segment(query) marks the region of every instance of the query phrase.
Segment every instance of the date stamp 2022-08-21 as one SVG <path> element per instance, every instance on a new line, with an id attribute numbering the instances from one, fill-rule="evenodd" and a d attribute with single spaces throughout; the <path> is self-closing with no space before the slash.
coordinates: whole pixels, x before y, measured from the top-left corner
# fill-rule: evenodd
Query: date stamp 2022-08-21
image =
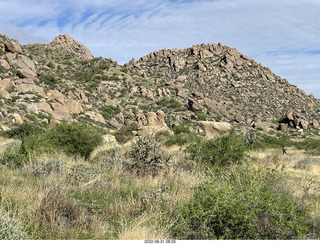
<path id="1" fill-rule="evenodd" d="M 177 243 L 176 240 L 144 240 L 144 243 L 147 244 L 175 244 Z"/>

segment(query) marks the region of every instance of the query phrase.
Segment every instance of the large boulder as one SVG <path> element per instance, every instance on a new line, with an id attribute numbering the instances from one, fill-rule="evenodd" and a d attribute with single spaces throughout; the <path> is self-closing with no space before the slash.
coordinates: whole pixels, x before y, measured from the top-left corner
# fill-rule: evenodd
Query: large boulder
<path id="1" fill-rule="evenodd" d="M 13 53 L 17 53 L 22 54 L 22 50 L 21 46 L 17 43 L 13 41 L 9 40 L 11 41 L 9 41 L 5 44 L 6 50 L 11 52 Z"/>
<path id="2" fill-rule="evenodd" d="M 33 62 L 27 57 L 23 55 L 20 55 L 18 59 L 14 59 L 11 63 L 17 70 L 17 73 L 19 77 L 24 78 L 32 78 L 37 76 L 36 68 Z"/>
<path id="3" fill-rule="evenodd" d="M 0 80 L 0 89 L 5 90 L 9 92 L 12 88 L 14 84 L 12 83 L 14 82 L 8 79 L 2 79 L 4 80 Z"/>
<path id="4" fill-rule="evenodd" d="M 198 121 L 198 125 L 202 128 L 205 133 L 205 135 L 207 139 L 211 139 L 218 135 L 226 133 L 228 133 L 232 128 L 231 124 L 226 122 L 222 122 L 206 121 Z"/>
<path id="5" fill-rule="evenodd" d="M 58 110 L 59 111 L 54 111 L 52 112 L 50 122 L 62 122 L 60 121 L 72 122 L 73 120 L 72 115 L 71 117 L 70 113 Z"/>
<path id="6" fill-rule="evenodd" d="M 63 105 L 67 108 L 68 108 L 71 113 L 78 114 L 82 112 L 83 112 L 83 108 L 82 108 L 81 104 L 80 104 L 76 101 L 72 99 L 65 99 L 63 103 Z"/>
<path id="7" fill-rule="evenodd" d="M 172 133 L 172 132 L 168 127 L 165 122 L 165 115 L 163 111 L 159 110 L 157 113 L 151 112 L 148 113 L 146 117 L 147 125 L 148 126 L 141 126 L 142 123 L 139 123 L 139 120 L 138 122 L 140 126 L 139 128 L 139 132 L 145 133 L 149 133 L 153 134 L 158 132 L 161 131 L 168 131 L 171 135 Z"/>
<path id="8" fill-rule="evenodd" d="M 42 87 L 40 87 L 34 84 L 18 84 L 20 85 L 16 85 L 17 90 L 23 92 L 23 93 L 30 92 L 38 94 L 44 97 L 46 96 L 46 95 Z"/>
<path id="9" fill-rule="evenodd" d="M 23 124 L 23 120 L 21 116 L 19 114 L 15 113 L 12 115 L 14 119 L 14 122 L 17 124 Z"/>
<path id="10" fill-rule="evenodd" d="M 157 113 L 151 112 L 150 111 L 147 115 L 147 118 L 148 126 L 160 126 L 167 127 L 166 123 L 165 122 L 165 115 L 163 111 L 158 111 Z"/>
<path id="11" fill-rule="evenodd" d="M 6 90 L 2 90 L 0 87 L 0 96 L 1 96 L 9 100 L 11 100 L 11 96 Z"/>
<path id="12" fill-rule="evenodd" d="M 54 111 L 61 111 L 67 113 L 71 112 L 69 110 L 69 109 L 62 105 L 63 104 L 57 103 L 52 103 L 51 105 Z"/>
<path id="13" fill-rule="evenodd" d="M 50 105 L 46 102 L 39 102 L 41 103 L 37 103 L 38 110 L 46 112 L 51 114 L 53 111 Z"/>
<path id="14" fill-rule="evenodd" d="M 55 100 L 61 103 L 63 103 L 65 98 L 65 96 L 63 94 L 56 90 L 48 90 L 46 94 L 47 95 L 49 100 Z"/>
<path id="15" fill-rule="evenodd" d="M 7 70 L 10 69 L 10 66 L 6 60 L 2 59 L 0 59 L 0 66 Z"/>

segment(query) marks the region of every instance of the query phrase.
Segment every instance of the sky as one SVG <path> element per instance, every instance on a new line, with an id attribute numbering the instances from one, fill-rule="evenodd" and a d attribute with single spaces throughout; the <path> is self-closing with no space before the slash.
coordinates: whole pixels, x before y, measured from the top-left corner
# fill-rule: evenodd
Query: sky
<path id="1" fill-rule="evenodd" d="M 0 0 L 0 33 L 19 40 L 20 44 L 39 43 L 50 43 L 56 36 L 67 33 L 82 43 L 97 57 L 111 58 L 121 64 L 127 63 L 133 58 L 137 59 L 151 52 L 165 48 L 169 49 L 190 47 L 195 44 L 208 43 L 220 43 L 234 48 L 272 70 L 275 74 L 287 79 L 292 84 L 297 86 L 308 94 L 312 93 L 320 99 L 320 0 L 133 0 L 9 0 Z"/>

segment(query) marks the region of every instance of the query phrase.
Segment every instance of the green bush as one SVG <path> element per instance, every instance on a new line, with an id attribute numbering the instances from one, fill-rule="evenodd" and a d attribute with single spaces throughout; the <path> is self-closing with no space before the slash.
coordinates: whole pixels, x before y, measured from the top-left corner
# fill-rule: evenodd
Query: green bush
<path id="1" fill-rule="evenodd" d="M 40 76 L 40 82 L 41 82 L 47 85 L 54 86 L 58 83 L 57 82 L 55 75 L 51 74 L 44 74 Z"/>
<path id="2" fill-rule="evenodd" d="M 184 203 L 174 209 L 169 219 L 169 229 L 172 238 L 177 239 L 295 239 L 301 237 L 308 232 L 307 221 L 308 217 L 306 208 L 296 201 L 284 183 L 283 175 L 275 171 L 259 170 L 249 166 L 238 165 L 217 175 L 210 181 L 204 183 L 195 189 L 193 197 L 186 203 Z"/>
<path id="3" fill-rule="evenodd" d="M 103 140 L 101 132 L 97 129 L 84 124 L 74 123 L 66 124 L 68 123 L 61 123 L 63 124 L 58 124 L 47 130 L 45 133 L 32 135 L 25 138 L 22 143 L 21 148 L 22 153 L 31 156 L 38 153 L 50 153 L 60 151 L 64 153 L 69 156 L 81 156 L 87 159 L 90 155 L 94 148 L 101 144 Z"/>
<path id="4" fill-rule="evenodd" d="M 23 230 L 22 226 L 17 223 L 14 219 L 9 216 L 9 214 L 2 211 L 0 211 L 0 240 L 24 240 L 28 239 L 28 234 Z"/>
<path id="5" fill-rule="evenodd" d="M 174 126 L 173 129 L 174 134 L 178 135 L 179 134 L 186 133 L 190 133 L 190 132 L 189 128 L 182 124 L 180 125 Z"/>
<path id="6" fill-rule="evenodd" d="M 194 144 L 195 142 L 200 143 L 201 140 L 200 139 L 196 133 L 191 133 L 191 132 L 189 133 L 175 134 L 171 136 L 170 137 L 165 143 L 166 146 L 170 146 L 175 145 L 182 146 L 189 143 L 189 144 L 192 143 Z"/>
<path id="7" fill-rule="evenodd" d="M 111 119 L 114 115 L 116 115 L 121 112 L 120 108 L 109 105 L 110 106 L 104 106 L 99 108 L 99 110 L 102 116 L 107 120 Z"/>
<path id="8" fill-rule="evenodd" d="M 28 123 L 24 123 L 10 130 L 3 132 L 2 135 L 8 138 L 13 138 L 21 140 L 24 138 L 33 134 L 43 133 L 44 131 L 44 129 L 34 124 Z"/>
<path id="9" fill-rule="evenodd" d="M 300 142 L 296 142 L 294 145 L 299 149 L 305 150 L 306 151 L 311 154 L 318 155 L 320 155 L 320 140 L 312 138 L 306 138 L 306 139 Z"/>
<path id="10" fill-rule="evenodd" d="M 220 166 L 227 165 L 233 163 L 237 163 L 244 159 L 245 155 L 246 148 L 242 140 L 236 133 L 233 129 L 228 135 L 221 136 L 214 139 L 199 142 L 195 144 L 190 145 L 186 150 L 191 154 L 193 158 L 199 160 L 204 163 L 208 163 L 210 165 L 216 165 Z"/>
<path id="11" fill-rule="evenodd" d="M 290 136 L 286 134 L 282 134 L 278 136 L 272 136 L 267 134 L 263 134 L 259 136 L 258 136 L 252 146 L 253 149 L 260 149 L 273 148 L 277 148 L 286 147 L 292 144 L 292 143 L 290 140 Z"/>
<path id="12" fill-rule="evenodd" d="M 0 157 L 0 165 L 4 165 L 10 168 L 16 168 L 21 167 L 27 162 L 28 158 L 26 154 L 22 152 L 20 148 L 8 148 Z"/>
<path id="13" fill-rule="evenodd" d="M 89 157 L 94 148 L 101 144 L 103 140 L 100 131 L 93 127 L 84 124 L 72 123 L 69 124 L 63 123 L 54 126 L 44 134 L 43 140 L 48 143 L 53 147 L 61 150 L 68 155 L 72 156 L 77 155 L 82 156 L 86 158 L 90 158 Z"/>
<path id="14" fill-rule="evenodd" d="M 138 125 L 134 124 L 132 125 L 127 127 L 123 127 L 116 131 L 114 135 L 118 143 L 123 144 L 124 144 L 133 139 L 134 137 L 134 133 L 133 135 L 132 131 L 136 131 L 138 129 Z"/>

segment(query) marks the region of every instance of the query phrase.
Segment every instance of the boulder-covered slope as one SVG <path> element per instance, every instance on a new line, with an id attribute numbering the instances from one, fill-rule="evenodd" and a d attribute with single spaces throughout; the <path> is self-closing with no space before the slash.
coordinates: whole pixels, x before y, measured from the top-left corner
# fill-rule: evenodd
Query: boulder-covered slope
<path id="1" fill-rule="evenodd" d="M 285 80 L 235 49 L 220 44 L 195 45 L 191 48 L 166 50 L 165 49 L 148 54 L 137 61 L 133 59 L 128 64 L 121 66 L 111 59 L 95 58 L 84 45 L 66 34 L 56 37 L 50 44 L 40 44 L 20 45 L 17 41 L 0 34 L 0 128 L 5 130 L 22 123 L 28 122 L 44 124 L 63 121 L 75 121 L 93 124 L 108 130 L 135 126 L 147 129 L 152 126 L 164 129 L 183 123 L 196 132 L 204 130 L 198 121 L 218 121 L 231 123 L 235 126 L 246 124 L 258 129 L 267 130 L 281 128 L 285 131 L 287 126 L 302 128 L 318 127 L 320 117 L 319 100 L 290 84 Z M 279 128 L 279 122 L 283 123 Z"/>
<path id="2" fill-rule="evenodd" d="M 305 92 L 293 85 L 289 84 L 287 80 L 276 75 L 269 69 L 256 62 L 252 59 L 232 48 L 220 44 L 207 44 L 195 45 L 190 48 L 169 50 L 165 49 L 151 53 L 141 58 L 137 61 L 133 59 L 126 65 L 129 69 L 147 77 L 176 88 L 178 96 L 190 99 L 201 109 L 213 114 L 220 115 L 239 120 L 250 120 L 272 121 L 277 120 L 283 116 L 290 112 L 296 114 L 306 121 L 318 120 L 320 118 L 319 101 L 312 94 L 308 96 Z"/>

